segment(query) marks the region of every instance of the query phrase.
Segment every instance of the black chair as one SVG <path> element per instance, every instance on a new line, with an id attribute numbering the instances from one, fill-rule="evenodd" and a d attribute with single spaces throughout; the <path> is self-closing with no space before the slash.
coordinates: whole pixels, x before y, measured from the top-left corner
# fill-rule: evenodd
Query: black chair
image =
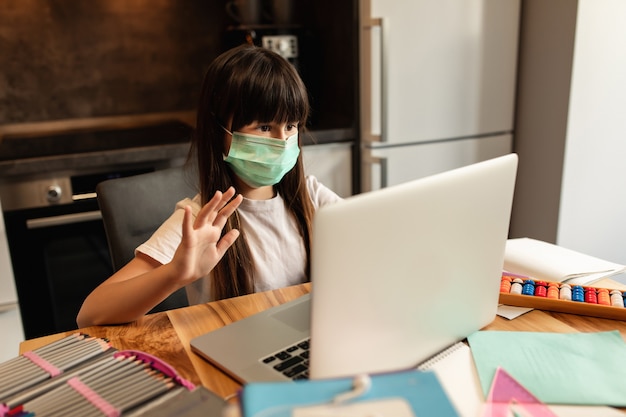
<path id="1" fill-rule="evenodd" d="M 183 167 L 176 167 L 128 177 L 106 180 L 98 184 L 96 188 L 97 197 L 101 212 L 114 271 L 118 270 L 130 261 L 134 256 L 134 249 L 147 240 L 158 227 L 173 213 L 176 203 L 186 197 L 192 197 L 197 193 L 197 189 L 193 185 L 192 175 Z M 187 306 L 189 302 L 183 287 L 171 295 L 150 311 L 152 313 Z"/>

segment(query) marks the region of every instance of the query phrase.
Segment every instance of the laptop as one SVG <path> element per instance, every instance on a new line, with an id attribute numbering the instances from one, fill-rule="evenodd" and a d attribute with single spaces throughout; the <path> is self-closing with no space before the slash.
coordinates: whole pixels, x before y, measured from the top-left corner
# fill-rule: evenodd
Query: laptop
<path id="1" fill-rule="evenodd" d="M 317 379 L 410 369 L 490 323 L 496 316 L 505 245 L 507 240 L 518 158 L 514 153 L 391 187 L 349 197 L 342 201 L 319 209 L 314 220 L 311 268 L 311 293 L 192 339 L 192 350 L 242 383 L 306 378 Z M 282 366 L 282 359 L 292 364 Z"/>

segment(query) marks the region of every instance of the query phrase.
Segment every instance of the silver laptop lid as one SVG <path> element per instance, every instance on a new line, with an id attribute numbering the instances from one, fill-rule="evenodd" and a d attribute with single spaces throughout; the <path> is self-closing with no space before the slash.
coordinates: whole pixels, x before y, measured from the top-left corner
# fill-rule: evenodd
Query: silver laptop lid
<path id="1" fill-rule="evenodd" d="M 491 322 L 496 312 L 505 245 L 507 239 L 518 157 L 511 153 L 505 156 L 374 192 L 361 194 L 318 210 L 314 224 L 312 255 L 312 279 L 311 378 L 325 378 L 409 368 Z"/>

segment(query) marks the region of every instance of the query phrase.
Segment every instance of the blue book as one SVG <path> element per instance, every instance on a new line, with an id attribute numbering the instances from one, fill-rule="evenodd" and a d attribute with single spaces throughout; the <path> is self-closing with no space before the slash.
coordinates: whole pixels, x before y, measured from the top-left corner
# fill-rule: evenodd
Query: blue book
<path id="1" fill-rule="evenodd" d="M 290 382 L 263 382 L 245 384 L 240 394 L 240 401 L 243 417 L 291 417 L 295 415 L 327 415 L 333 407 L 360 407 L 371 410 L 375 408 L 380 416 L 400 415 L 397 408 L 401 405 L 406 412 L 401 415 L 425 417 L 431 416 L 444 417 L 459 417 L 434 372 L 412 370 L 406 371 L 349 378 L 314 380 L 302 380 Z M 316 409 L 317 413 L 306 412 Z"/>

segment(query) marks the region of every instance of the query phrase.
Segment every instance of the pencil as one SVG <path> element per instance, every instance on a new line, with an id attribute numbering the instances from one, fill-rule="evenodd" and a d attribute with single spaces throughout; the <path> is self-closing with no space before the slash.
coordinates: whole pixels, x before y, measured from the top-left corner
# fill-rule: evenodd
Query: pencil
<path id="1" fill-rule="evenodd" d="M 51 390 L 60 385 L 65 383 L 69 379 L 80 373 L 99 372 L 108 367 L 119 360 L 111 355 L 101 357 L 79 369 L 66 373 L 41 384 L 10 398 L 5 402 L 9 409 L 12 409 L 42 395 L 46 392 Z"/>

